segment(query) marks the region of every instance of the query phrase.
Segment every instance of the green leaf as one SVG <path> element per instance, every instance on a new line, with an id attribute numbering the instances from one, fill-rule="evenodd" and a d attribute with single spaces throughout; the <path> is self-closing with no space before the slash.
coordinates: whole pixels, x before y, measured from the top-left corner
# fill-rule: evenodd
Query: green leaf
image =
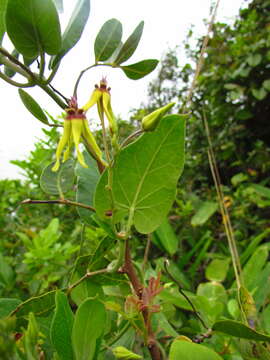
<path id="1" fill-rule="evenodd" d="M 59 53 L 55 57 L 52 62 L 52 66 L 50 67 L 55 67 L 56 64 L 75 46 L 81 37 L 82 34 L 90 14 L 90 0 L 78 0 L 76 5 L 74 9 L 68 24 L 63 34 L 62 39 L 62 46 Z"/>
<path id="2" fill-rule="evenodd" d="M 248 180 L 248 176 L 245 174 L 241 172 L 239 173 L 238 173 L 231 178 L 231 183 L 235 186 L 236 186 L 241 183 L 247 180 Z"/>
<path id="3" fill-rule="evenodd" d="M 51 55 L 57 54 L 61 47 L 61 32 L 58 14 L 53 1 L 51 0 L 23 0 L 9 0 L 7 5 L 6 18 L 6 22 L 7 32 L 16 49 L 22 54 L 28 58 L 33 58 L 43 51 Z"/>
<path id="4" fill-rule="evenodd" d="M 119 53 L 114 62 L 114 63 L 118 65 L 126 61 L 132 56 L 136 49 L 138 45 L 142 35 L 144 24 L 143 20 L 138 25 L 133 32 L 125 42 L 121 48 L 120 52 Z"/>
<path id="5" fill-rule="evenodd" d="M 156 229 L 155 234 L 164 248 L 170 255 L 174 255 L 176 252 L 178 248 L 179 239 L 176 236 L 172 227 L 166 218 L 161 225 Z"/>
<path id="6" fill-rule="evenodd" d="M 33 297 L 29 299 L 17 306 L 17 308 L 12 311 L 11 315 L 16 315 L 17 318 L 24 317 L 30 313 L 32 311 L 35 315 L 39 316 L 43 315 L 54 308 L 55 304 L 55 291 L 51 291 L 37 297 Z"/>
<path id="7" fill-rule="evenodd" d="M 14 272 L 12 268 L 5 260 L 4 256 L 0 253 L 0 283 L 2 283 L 6 286 L 8 286 L 12 285 L 14 278 Z"/>
<path id="8" fill-rule="evenodd" d="M 112 190 L 115 207 L 113 214 L 113 221 L 116 223 L 124 218 L 128 218 L 129 226 L 133 223 L 138 231 L 142 233 L 150 233 L 160 226 L 170 209 L 175 198 L 176 186 L 178 179 L 182 172 L 184 164 L 184 156 L 185 116 L 175 115 L 171 115 L 163 118 L 155 131 L 150 133 L 146 133 L 133 143 L 124 148 L 116 158 L 113 168 L 113 177 Z M 110 197 L 105 189 L 107 182 L 107 172 L 104 172 L 97 186 L 95 197 L 95 206 L 98 216 L 102 219 L 106 219 L 106 212 L 111 209 Z"/>
<path id="9" fill-rule="evenodd" d="M 97 339 L 102 336 L 105 328 L 106 322 L 106 311 L 104 305 L 100 302 L 96 300 L 88 298 L 80 305 L 76 313 L 74 324 L 72 332 L 72 342 L 76 360 L 92 360 L 95 354 Z"/>
<path id="10" fill-rule="evenodd" d="M 8 0 L 1 0 L 0 3 L 0 45 L 1 45 L 6 29 L 5 16 L 6 12 L 6 8 Z"/>
<path id="11" fill-rule="evenodd" d="M 131 65 L 126 66 L 122 66 L 120 67 L 124 72 L 128 78 L 135 80 L 141 79 L 142 78 L 152 72 L 156 67 L 158 63 L 158 60 L 154 59 L 147 59 Z"/>
<path id="12" fill-rule="evenodd" d="M 46 115 L 45 114 L 38 103 L 25 91 L 22 89 L 18 89 L 19 95 L 23 103 L 29 112 L 40 121 L 45 124 L 48 124 L 49 122 Z"/>
<path id="13" fill-rule="evenodd" d="M 263 86 L 266 90 L 270 91 L 270 79 L 268 79 L 263 82 Z"/>
<path id="14" fill-rule="evenodd" d="M 252 184 L 251 186 L 258 194 L 267 198 L 270 199 L 270 188 L 257 184 Z"/>
<path id="15" fill-rule="evenodd" d="M 40 185 L 43 191 L 49 194 L 54 195 L 60 195 L 62 198 L 62 194 L 67 192 L 72 188 L 74 181 L 74 161 L 70 159 L 63 163 L 62 163 L 58 171 L 54 172 L 51 170 L 54 165 L 54 162 L 45 167 L 41 175 L 40 181 Z"/>
<path id="16" fill-rule="evenodd" d="M 100 177 L 100 174 L 97 167 L 96 161 L 90 156 L 88 152 L 83 153 L 85 161 L 89 168 L 85 168 L 80 165 L 78 161 L 75 168 L 75 173 L 78 178 L 77 187 L 76 197 L 76 201 L 83 204 L 91 206 L 93 205 L 93 201 L 95 189 L 97 184 Z M 89 225 L 93 225 L 93 221 L 91 218 L 92 213 L 88 210 L 77 206 L 78 213 L 82 221 Z"/>
<path id="17" fill-rule="evenodd" d="M 70 308 L 68 300 L 66 295 L 62 291 L 57 291 L 55 295 L 55 306 L 56 304 L 55 313 L 52 322 L 51 327 L 51 331 L 50 335 L 52 343 L 54 346 L 60 360 L 73 360 L 73 352 L 71 344 L 71 338 L 73 323 L 73 314 Z"/>
<path id="18" fill-rule="evenodd" d="M 14 311 L 21 302 L 21 300 L 13 298 L 0 298 L 0 319 L 1 319 L 8 316 L 12 311 Z"/>
<path id="19" fill-rule="evenodd" d="M 256 88 L 251 89 L 251 91 L 254 97 L 258 100 L 262 100 L 267 96 L 267 92 L 262 86 L 260 89 L 256 89 Z"/>
<path id="20" fill-rule="evenodd" d="M 103 61 L 109 59 L 116 49 L 121 41 L 122 35 L 122 24 L 118 20 L 113 18 L 107 21 L 101 28 L 95 40 L 94 47 L 95 56 L 96 62 Z"/>
<path id="21" fill-rule="evenodd" d="M 12 78 L 16 73 L 16 71 L 15 71 L 6 65 L 4 67 L 4 72 L 8 77 Z M 14 49 L 11 54 L 14 58 L 18 59 L 19 55 L 19 54 L 16 49 Z"/>
<path id="22" fill-rule="evenodd" d="M 217 281 L 221 282 L 225 280 L 227 273 L 229 269 L 229 265 L 230 261 L 227 259 L 215 259 L 211 261 L 211 263 L 207 266 L 206 270 L 206 274 L 205 275 L 207 279 L 213 281 Z"/>
<path id="23" fill-rule="evenodd" d="M 201 203 L 199 207 L 194 215 L 191 220 L 191 224 L 194 226 L 202 225 L 207 222 L 208 219 L 216 212 L 218 208 L 218 204 L 216 202 L 212 202 L 206 201 L 202 203 Z"/>
<path id="24" fill-rule="evenodd" d="M 262 60 L 262 55 L 260 54 L 251 54 L 247 59 L 248 64 L 253 67 L 255 67 L 260 64 L 260 63 Z"/>
<path id="25" fill-rule="evenodd" d="M 169 360 L 222 360 L 222 358 L 216 353 L 211 349 L 205 346 L 187 341 L 179 340 L 174 340 L 171 346 L 169 356 Z"/>
<path id="26" fill-rule="evenodd" d="M 244 324 L 243 323 L 232 320 L 220 320 L 222 321 L 218 321 L 213 325 L 212 330 L 222 332 L 228 335 L 240 338 L 252 340 L 257 341 L 265 341 L 270 342 L 270 336 L 258 332 Z"/>

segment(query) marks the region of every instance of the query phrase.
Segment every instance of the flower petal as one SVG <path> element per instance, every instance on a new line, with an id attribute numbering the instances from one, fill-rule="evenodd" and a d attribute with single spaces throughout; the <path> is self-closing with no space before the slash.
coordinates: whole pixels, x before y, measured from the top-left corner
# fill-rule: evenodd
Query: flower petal
<path id="1" fill-rule="evenodd" d="M 62 136 L 58 144 L 56 152 L 56 162 L 53 168 L 52 167 L 52 171 L 56 172 L 59 168 L 60 164 L 60 160 L 62 152 L 65 146 L 68 142 L 71 136 L 71 121 L 69 120 L 65 120 L 64 123 L 64 131 Z"/>
<path id="2" fill-rule="evenodd" d="M 80 152 L 79 147 L 80 140 L 82 133 L 83 127 L 83 123 L 84 119 L 81 119 L 75 118 L 71 120 L 72 126 L 72 136 L 75 146 L 78 160 L 81 165 L 86 168 L 88 167 L 84 160 L 83 154 Z"/>
<path id="3" fill-rule="evenodd" d="M 98 101 L 101 97 L 102 95 L 102 91 L 98 90 L 100 89 L 95 89 L 92 93 L 92 94 L 89 100 L 82 108 L 85 112 L 98 102 Z"/>
<path id="4" fill-rule="evenodd" d="M 111 98 L 109 93 L 105 92 L 104 92 L 102 97 L 104 110 L 107 118 L 109 122 L 111 132 L 115 134 L 116 132 L 117 134 L 117 127 L 116 120 L 111 107 Z"/>

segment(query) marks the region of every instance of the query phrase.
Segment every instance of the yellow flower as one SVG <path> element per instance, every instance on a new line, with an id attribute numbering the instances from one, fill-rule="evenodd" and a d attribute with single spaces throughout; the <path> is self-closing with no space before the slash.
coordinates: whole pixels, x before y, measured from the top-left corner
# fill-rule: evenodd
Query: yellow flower
<path id="1" fill-rule="evenodd" d="M 76 100 L 72 99 L 70 102 L 71 108 L 66 109 L 66 115 L 64 121 L 64 131 L 62 136 L 58 144 L 56 152 L 56 162 L 52 169 L 55 173 L 59 169 L 61 156 L 64 149 L 66 147 L 63 157 L 63 162 L 65 162 L 69 157 L 72 146 L 75 145 L 78 160 L 80 164 L 84 167 L 88 167 L 81 152 L 79 148 L 79 143 L 83 141 L 92 155 L 98 162 L 104 166 L 106 165 L 102 158 L 102 152 L 97 144 L 95 139 L 89 128 L 87 120 L 83 109 L 78 109 Z"/>
<path id="2" fill-rule="evenodd" d="M 89 100 L 86 104 L 82 109 L 86 112 L 87 111 L 93 106 L 97 104 L 99 115 L 102 119 L 104 112 L 109 122 L 109 125 L 110 131 L 112 135 L 116 135 L 117 133 L 117 125 L 115 117 L 113 113 L 111 105 L 111 100 L 110 89 L 111 88 L 107 87 L 107 82 L 105 78 L 102 78 L 100 82 L 100 86 L 96 85 L 95 84 L 95 89 L 92 94 Z"/>

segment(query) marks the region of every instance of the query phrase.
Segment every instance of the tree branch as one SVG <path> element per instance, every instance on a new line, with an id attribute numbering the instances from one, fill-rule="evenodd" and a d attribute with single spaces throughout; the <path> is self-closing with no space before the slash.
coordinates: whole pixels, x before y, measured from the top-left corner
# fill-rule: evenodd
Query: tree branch
<path id="1" fill-rule="evenodd" d="M 95 208 L 94 208 L 91 206 L 81 203 L 80 203 L 65 199 L 49 200 L 36 200 L 26 199 L 21 202 L 22 205 L 29 204 L 58 204 L 75 206 L 84 208 L 89 210 L 95 212 Z"/>

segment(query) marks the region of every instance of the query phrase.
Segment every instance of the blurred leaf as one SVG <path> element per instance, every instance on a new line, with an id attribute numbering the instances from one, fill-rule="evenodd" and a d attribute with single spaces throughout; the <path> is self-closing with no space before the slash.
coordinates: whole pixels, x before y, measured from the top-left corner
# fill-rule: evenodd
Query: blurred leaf
<path id="1" fill-rule="evenodd" d="M 61 30 L 57 11 L 52 0 L 24 0 L 23 2 L 20 0 L 9 0 L 7 5 L 6 22 L 7 32 L 16 49 L 23 55 L 29 58 L 33 58 L 43 51 L 51 55 L 57 54 L 61 47 Z"/>
<path id="2" fill-rule="evenodd" d="M 122 24 L 118 20 L 113 18 L 107 21 L 101 28 L 95 40 L 94 47 L 95 56 L 96 62 L 104 61 L 110 58 L 118 46 L 121 41 L 122 35 Z"/>
<path id="3" fill-rule="evenodd" d="M 218 301 L 226 303 L 228 297 L 225 289 L 223 285 L 219 283 L 215 282 L 208 282 L 204 283 L 200 283 L 197 289 L 197 295 L 206 297 L 210 302 L 213 301 Z"/>
<path id="4" fill-rule="evenodd" d="M 259 247 L 258 247 L 249 260 L 245 266 L 243 270 L 243 275 L 244 283 L 248 290 L 250 291 L 254 290 L 257 286 L 258 280 L 261 274 L 262 269 L 266 263 L 268 256 L 269 251 L 267 247 L 268 246 L 263 245 Z"/>
<path id="5" fill-rule="evenodd" d="M 61 164 L 59 169 L 56 173 L 51 170 L 54 165 L 54 162 L 45 167 L 41 175 L 40 181 L 40 185 L 43 191 L 51 195 L 60 195 L 62 198 L 62 194 L 68 191 L 72 188 L 74 181 L 74 160 L 69 159 L 65 162 Z"/>
<path id="6" fill-rule="evenodd" d="M 267 91 L 262 87 L 258 89 L 253 88 L 252 90 L 251 88 L 251 91 L 254 97 L 258 100 L 263 100 L 267 95 Z"/>
<path id="7" fill-rule="evenodd" d="M 262 55 L 260 54 L 252 54 L 248 56 L 247 61 L 250 66 L 255 67 L 261 63 L 262 59 Z"/>
<path id="8" fill-rule="evenodd" d="M 55 304 L 56 306 L 54 315 L 51 326 L 51 332 L 50 334 L 52 343 L 54 346 L 60 360 L 73 360 L 73 352 L 71 344 L 71 336 L 73 324 L 73 314 L 70 308 L 68 300 L 66 295 L 62 291 L 57 291 L 55 295 Z"/>
<path id="9" fill-rule="evenodd" d="M 55 67 L 62 58 L 74 47 L 81 37 L 82 34 L 90 14 L 90 0 L 78 0 L 76 4 L 68 24 L 63 34 L 62 39 L 62 45 L 59 53 L 53 58 L 51 68 Z"/>
<path id="10" fill-rule="evenodd" d="M 104 294 L 102 286 L 98 283 L 93 280 L 93 279 L 90 278 L 85 280 L 80 284 L 73 289 L 71 295 L 72 301 L 74 301 L 77 306 L 80 306 L 83 301 L 88 298 L 103 298 Z M 76 282 L 82 275 L 78 276 L 78 272 L 77 274 L 76 272 L 72 279 L 72 282 Z"/>
<path id="11" fill-rule="evenodd" d="M 160 298 L 166 303 L 168 303 L 172 304 L 181 309 L 187 310 L 189 311 L 193 311 L 192 307 L 190 305 L 182 294 L 180 294 L 177 288 L 174 287 L 169 289 L 165 288 L 158 296 Z M 189 299 L 193 302 L 195 298 L 196 300 L 196 295 L 190 292 L 186 291 L 183 292 L 189 297 Z"/>
<path id="12" fill-rule="evenodd" d="M 135 80 L 141 79 L 142 78 L 150 73 L 155 69 L 158 64 L 158 60 L 154 59 L 147 59 L 131 65 L 123 66 L 120 67 L 124 72 L 128 78 Z"/>
<path id="13" fill-rule="evenodd" d="M 174 255 L 177 252 L 179 240 L 175 234 L 173 229 L 167 219 L 165 219 L 161 225 L 155 230 L 155 234 L 158 236 L 159 240 L 163 247 L 170 255 Z"/>
<path id="14" fill-rule="evenodd" d="M 270 79 L 268 79 L 263 82 L 263 86 L 266 90 L 270 91 Z"/>
<path id="15" fill-rule="evenodd" d="M 49 122 L 46 115 L 45 114 L 38 103 L 25 91 L 22 89 L 18 89 L 19 95 L 23 103 L 29 112 L 35 117 L 43 123 L 46 124 L 50 123 Z"/>
<path id="16" fill-rule="evenodd" d="M 100 177 L 100 174 L 97 167 L 96 161 L 90 156 L 88 152 L 83 153 L 85 161 L 89 168 L 82 167 L 78 161 L 75 168 L 75 173 L 78 178 L 77 183 L 76 202 L 82 203 L 86 205 L 93 206 L 93 200 L 96 186 Z M 81 220 L 87 224 L 92 225 L 93 221 L 91 217 L 92 213 L 88 210 L 77 206 L 77 210 Z"/>
<path id="17" fill-rule="evenodd" d="M 179 340 L 175 339 L 170 347 L 169 360 L 222 360 L 222 358 L 216 353 L 211 349 L 205 346 L 187 341 Z"/>
<path id="18" fill-rule="evenodd" d="M 258 194 L 267 198 L 270 199 L 270 188 L 257 184 L 252 184 L 251 186 Z"/>
<path id="19" fill-rule="evenodd" d="M 244 324 L 243 323 L 232 320 L 220 320 L 222 321 L 218 321 L 213 325 L 212 330 L 222 332 L 230 336 L 257 341 L 263 341 L 270 342 L 270 336 L 260 333 L 251 328 Z"/>
<path id="20" fill-rule="evenodd" d="M 8 0 L 1 0 L 0 3 L 0 46 L 6 30 L 5 17 L 6 12 L 6 8 Z"/>
<path id="21" fill-rule="evenodd" d="M 235 186 L 236 186 L 241 183 L 247 180 L 248 180 L 248 176 L 246 174 L 242 173 L 239 173 L 235 175 L 231 178 L 231 183 Z"/>
<path id="22" fill-rule="evenodd" d="M 21 302 L 21 300 L 13 298 L 0 298 L 0 319 L 7 317 L 11 312 L 17 308 L 17 307 Z"/>
<path id="23" fill-rule="evenodd" d="M 114 63 L 118 65 L 126 61 L 132 56 L 136 49 L 138 45 L 142 35 L 144 24 L 143 20 L 138 25 L 133 32 L 125 42 L 121 48 L 121 49 L 117 57 L 114 62 Z"/>
<path id="24" fill-rule="evenodd" d="M 221 282 L 225 280 L 227 273 L 229 269 L 229 263 L 230 263 L 229 259 L 213 259 L 210 264 L 207 266 L 205 274 L 206 278 L 211 281 L 217 281 Z"/>
<path id="25" fill-rule="evenodd" d="M 105 328 L 106 322 L 106 311 L 104 305 L 100 302 L 96 300 L 88 298 L 80 305 L 76 312 L 74 324 L 72 332 L 72 341 L 73 347 L 75 354 L 76 360 L 90 360 L 94 359 L 97 344 L 97 339 L 102 336 Z"/>
<path id="26" fill-rule="evenodd" d="M 14 277 L 14 272 L 12 268 L 5 260 L 5 259 L 1 253 L 0 254 L 0 284 L 1 282 L 7 287 L 11 285 L 12 285 Z"/>
<path id="27" fill-rule="evenodd" d="M 142 233 L 149 233 L 155 230 L 164 220 L 175 198 L 175 187 L 184 165 L 184 149 L 185 123 L 184 116 L 176 115 L 171 115 L 163 118 L 155 131 L 150 133 L 146 133 L 137 140 L 123 149 L 116 158 L 113 168 L 113 183 L 112 185 L 116 216 L 113 219 L 116 223 L 125 217 L 129 217 L 129 222 L 134 224 L 137 230 Z M 106 219 L 106 212 L 111 209 L 111 205 L 107 190 L 104 188 L 107 184 L 107 172 L 104 172 L 97 186 L 95 197 L 95 206 L 98 216 L 102 219 Z M 125 176 L 128 172 L 129 176 Z"/>
<path id="28" fill-rule="evenodd" d="M 17 308 L 12 311 L 11 315 L 16 315 L 17 318 L 25 317 L 26 316 L 31 312 L 33 312 L 36 316 L 40 316 L 46 314 L 48 311 L 53 309 L 55 305 L 55 290 L 46 293 L 42 295 L 35 297 L 33 297 L 23 302 L 19 305 L 18 304 Z"/>
<path id="29" fill-rule="evenodd" d="M 212 202 L 206 201 L 204 202 L 201 203 L 201 204 L 194 215 L 193 216 L 191 220 L 191 224 L 194 226 L 197 226 L 202 225 L 207 222 L 208 219 L 216 212 L 218 208 L 218 204 L 216 202 Z"/>

